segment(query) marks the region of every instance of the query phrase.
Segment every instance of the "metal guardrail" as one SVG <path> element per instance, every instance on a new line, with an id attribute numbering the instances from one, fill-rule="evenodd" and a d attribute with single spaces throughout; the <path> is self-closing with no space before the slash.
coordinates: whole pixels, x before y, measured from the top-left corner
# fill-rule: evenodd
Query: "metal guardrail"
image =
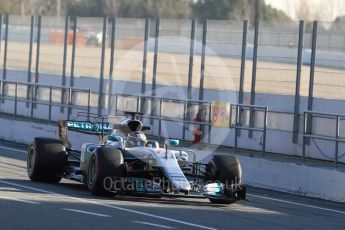
<path id="1" fill-rule="evenodd" d="M 90 104 L 91 90 L 87 89 L 68 87 L 56 86 L 34 83 L 19 82 L 3 80 L 0 80 L 0 100 L 2 105 L 7 101 L 14 101 L 13 110 L 13 115 L 16 117 L 18 114 L 18 103 L 22 102 L 26 103 L 26 107 L 30 110 L 30 119 L 34 118 L 34 112 L 38 105 L 44 105 L 48 106 L 48 116 L 47 120 L 52 121 L 52 107 L 68 108 L 67 119 L 69 119 L 73 109 L 84 110 L 90 113 Z M 85 93 L 88 95 L 87 100 L 87 104 L 86 106 L 75 104 L 73 101 L 73 94 L 79 92 Z M 58 90 L 63 97 L 67 92 L 67 100 L 60 101 L 60 97 L 58 102 L 53 102 L 53 90 Z M 40 99 L 38 96 L 40 90 L 48 90 L 48 100 Z M 9 92 L 7 88 L 11 86 L 14 87 L 14 91 Z M 23 87 L 27 89 L 18 90 L 20 87 Z"/>
<path id="2" fill-rule="evenodd" d="M 239 131 L 241 130 L 245 130 L 257 132 L 262 132 L 263 134 L 262 149 L 262 154 L 263 158 L 265 155 L 266 149 L 266 145 L 267 123 L 267 117 L 268 107 L 266 106 L 251 105 L 239 104 L 231 104 L 230 109 L 230 128 L 234 128 L 235 130 L 235 142 L 234 146 L 235 152 L 237 152 Z M 264 112 L 264 114 L 262 124 L 263 122 L 263 127 L 261 128 L 255 127 L 255 122 L 254 115 L 256 111 L 260 111 Z M 253 118 L 251 118 L 248 126 L 243 125 L 242 122 L 242 114 L 245 109 L 250 110 L 250 113 Z M 235 108 L 235 123 L 233 126 L 232 121 L 232 113 L 234 106 Z"/>
<path id="3" fill-rule="evenodd" d="M 303 146 L 302 159 L 305 164 L 305 160 L 307 139 L 311 138 L 330 141 L 334 141 L 335 143 L 334 163 L 334 167 L 337 168 L 338 167 L 339 153 L 339 142 L 345 143 L 345 138 L 341 138 L 340 135 L 340 122 L 341 120 L 345 120 L 345 115 L 343 114 L 326 113 L 317 111 L 306 111 L 304 112 L 303 135 Z M 313 117 L 326 118 L 335 120 L 335 127 L 336 127 L 334 136 L 321 135 L 312 133 L 312 129 L 311 129 L 307 127 L 311 127 L 311 124 Z"/>

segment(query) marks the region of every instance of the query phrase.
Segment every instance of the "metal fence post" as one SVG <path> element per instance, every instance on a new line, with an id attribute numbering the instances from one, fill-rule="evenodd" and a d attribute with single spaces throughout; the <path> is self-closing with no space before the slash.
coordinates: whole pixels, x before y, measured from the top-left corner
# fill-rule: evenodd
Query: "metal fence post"
<path id="1" fill-rule="evenodd" d="M 183 116 L 183 123 L 182 136 L 182 140 L 184 143 L 186 138 L 185 137 L 186 126 L 185 128 L 186 124 L 185 122 L 187 115 L 186 117 L 187 105 L 187 101 L 184 101 Z"/>
<path id="2" fill-rule="evenodd" d="M 238 116 L 240 108 L 238 104 L 236 105 L 235 116 L 235 134 L 238 133 L 238 127 L 237 129 L 238 121 Z M 238 135 L 235 135 L 234 151 L 236 153 L 237 153 L 238 143 Z M 231 118 L 230 121 L 231 123 Z M 232 111 L 231 112 L 232 114 Z"/>
<path id="3" fill-rule="evenodd" d="M 194 48 L 195 32 L 195 28 L 196 22 L 194 18 L 191 23 L 191 32 L 190 45 L 189 62 L 188 80 L 187 87 L 187 99 L 192 99 L 192 88 L 193 70 L 193 65 L 194 59 L 193 61 L 194 53 Z"/>
<path id="4" fill-rule="evenodd" d="M 208 122 L 209 120 L 208 133 L 208 144 L 211 144 L 211 138 L 212 124 L 212 120 L 211 115 L 212 117 L 212 105 L 210 102 L 209 107 L 209 112 L 208 110 L 209 114 Z"/>
<path id="5" fill-rule="evenodd" d="M 116 18 L 114 17 L 112 17 L 111 22 L 112 26 L 111 27 L 111 43 L 110 62 L 109 76 L 108 93 L 108 114 L 112 113 L 111 112 L 112 105 L 113 87 L 113 76 L 114 64 L 115 46 L 116 27 Z"/>
<path id="6" fill-rule="evenodd" d="M 147 64 L 147 56 L 148 46 L 148 42 L 150 27 L 150 18 L 146 18 L 145 23 L 144 42 L 143 57 L 142 76 L 141 95 L 143 95 L 143 97 L 146 93 L 146 82 Z M 142 97 L 142 101 L 140 110 L 142 113 L 146 112 L 146 99 Z"/>
<path id="7" fill-rule="evenodd" d="M 303 52 L 304 34 L 304 21 L 300 21 L 299 28 L 299 34 L 298 51 L 297 62 L 296 77 L 295 94 L 294 111 L 293 132 L 293 143 L 297 143 L 298 141 L 299 121 L 299 114 L 300 94 L 300 83 L 302 67 Z"/>
<path id="8" fill-rule="evenodd" d="M 67 56 L 68 48 L 67 50 L 68 44 L 69 22 L 69 18 L 67 15 L 65 18 L 64 38 L 64 43 L 63 60 L 62 79 L 61 85 L 64 87 L 66 86 L 66 72 L 67 60 Z M 62 89 L 61 90 L 61 103 L 60 112 L 63 113 L 64 111 L 65 97 L 66 92 L 64 88 Z"/>
<path id="9" fill-rule="evenodd" d="M 336 134 L 335 149 L 335 154 L 334 167 L 337 168 L 338 166 L 338 154 L 339 144 L 338 140 L 340 133 L 340 118 L 338 115 L 336 118 Z"/>
<path id="10" fill-rule="evenodd" d="M 307 110 L 310 111 L 314 110 L 313 109 L 313 101 L 314 81 L 315 70 L 316 50 L 317 40 L 318 26 L 318 22 L 314 20 L 313 24 L 312 43 L 311 59 L 310 72 L 309 86 L 308 99 L 308 106 Z M 311 132 L 312 126 L 312 117 L 310 117 L 307 121 L 307 131 L 308 133 Z M 309 144 L 310 140 L 310 138 L 307 138 L 306 141 L 307 144 Z"/>
<path id="11" fill-rule="evenodd" d="M 161 134 L 161 129 L 162 123 L 161 125 L 162 121 L 162 108 L 163 100 L 161 97 L 160 100 L 159 107 L 160 105 L 159 110 L 159 126 L 158 135 L 160 138 Z"/>
<path id="12" fill-rule="evenodd" d="M 15 94 L 14 109 L 14 115 L 16 118 L 17 114 L 17 105 L 18 91 L 18 82 L 16 82 L 15 85 Z"/>
<path id="13" fill-rule="evenodd" d="M 30 30 L 29 45 L 29 54 L 28 63 L 27 78 L 27 82 L 30 83 L 32 82 L 31 71 L 32 64 L 32 60 L 33 42 L 34 24 L 34 16 L 31 16 Z M 30 97 L 30 94 L 31 90 L 28 86 L 27 91 L 27 99 L 31 98 Z M 26 103 L 26 107 L 29 107 L 29 105 L 30 104 Z"/>
<path id="14" fill-rule="evenodd" d="M 154 97 L 156 96 L 156 85 L 157 71 L 158 53 L 159 35 L 160 19 L 156 19 L 155 37 L 154 54 L 153 71 L 152 86 L 152 90 L 151 95 Z M 156 105 L 156 99 L 152 97 L 151 106 L 151 116 L 156 115 L 156 108 L 155 103 Z M 153 119 L 150 119 L 150 124 L 153 125 Z"/>
<path id="15" fill-rule="evenodd" d="M 307 112 L 304 112 L 303 117 L 303 136 L 302 151 L 302 161 L 303 165 L 305 163 L 306 147 L 306 139 L 305 135 L 307 134 L 307 124 L 308 120 L 307 122 L 308 117 Z"/>
<path id="16" fill-rule="evenodd" d="M 201 101 L 203 100 L 204 92 L 204 87 L 205 69 L 205 60 L 206 52 L 207 34 L 207 19 L 204 19 L 203 24 L 202 42 L 202 46 L 201 61 L 200 79 L 199 92 L 199 100 Z"/>
<path id="17" fill-rule="evenodd" d="M 68 110 L 67 115 L 67 120 L 69 120 L 72 108 L 71 109 L 72 103 L 72 97 L 73 91 L 72 93 L 72 88 L 69 88 L 68 95 L 68 107 L 67 112 Z"/>
<path id="18" fill-rule="evenodd" d="M 32 120 L 33 116 L 33 114 L 34 108 L 33 110 L 34 104 L 34 97 L 36 89 L 36 85 L 32 83 L 28 83 L 30 84 L 31 94 L 31 113 L 30 117 Z"/>
<path id="19" fill-rule="evenodd" d="M 262 156 L 265 157 L 266 145 L 266 141 L 267 125 L 267 115 L 268 109 L 269 108 L 265 107 L 264 114 L 264 126 L 263 135 L 262 152 Z"/>
<path id="20" fill-rule="evenodd" d="M 98 95 L 98 115 L 102 114 L 102 109 L 104 105 L 104 95 L 103 91 L 104 83 L 104 71 L 105 53 L 106 40 L 107 26 L 107 22 L 108 18 L 104 16 L 103 20 L 103 24 L 102 43 L 101 61 L 100 72 L 99 90 Z"/>
<path id="21" fill-rule="evenodd" d="M 71 68 L 70 85 L 70 87 L 73 87 L 74 85 L 74 77 L 75 61 L 76 44 L 77 22 L 77 16 L 74 16 L 72 20 L 73 20 L 73 36 L 72 47 L 72 51 Z"/>
<path id="22" fill-rule="evenodd" d="M 91 99 L 91 89 L 89 89 L 88 92 L 88 97 L 87 110 L 87 114 L 88 112 L 87 117 L 87 121 L 90 121 L 90 113 L 89 115 L 90 111 L 91 105 L 90 107 Z"/>
<path id="23" fill-rule="evenodd" d="M 250 103 L 251 105 L 255 105 L 256 84 L 257 62 L 258 45 L 259 35 L 259 29 L 260 23 L 259 19 L 256 19 L 255 24 L 254 44 L 253 61 L 252 73 L 251 92 Z M 255 118 L 254 111 L 251 107 L 250 109 L 250 114 L 249 127 L 251 127 L 251 129 L 254 125 L 254 120 Z M 253 137 L 253 131 L 249 130 L 248 133 L 248 137 L 251 138 Z"/>
<path id="24" fill-rule="evenodd" d="M 50 86 L 49 89 L 49 117 L 48 115 L 49 123 L 51 121 L 52 107 L 52 86 Z"/>

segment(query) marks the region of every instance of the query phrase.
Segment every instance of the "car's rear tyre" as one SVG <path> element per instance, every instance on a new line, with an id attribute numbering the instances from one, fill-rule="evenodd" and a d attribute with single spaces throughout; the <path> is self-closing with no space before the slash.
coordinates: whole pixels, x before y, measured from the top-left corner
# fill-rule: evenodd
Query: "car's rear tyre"
<path id="1" fill-rule="evenodd" d="M 33 140 L 28 149 L 27 160 L 27 171 L 29 178 L 33 181 L 45 182 L 54 183 L 58 183 L 63 176 L 67 159 L 66 151 L 65 147 L 61 141 L 57 139 L 38 137 Z"/>
<path id="2" fill-rule="evenodd" d="M 88 189 L 91 193 L 95 195 L 102 196 L 115 195 L 111 190 L 113 189 L 115 183 L 114 179 L 121 177 L 123 174 L 124 169 L 123 165 L 124 161 L 121 151 L 117 149 L 108 147 L 100 147 L 95 150 L 90 159 L 87 171 L 86 173 L 87 177 L 86 181 Z"/>

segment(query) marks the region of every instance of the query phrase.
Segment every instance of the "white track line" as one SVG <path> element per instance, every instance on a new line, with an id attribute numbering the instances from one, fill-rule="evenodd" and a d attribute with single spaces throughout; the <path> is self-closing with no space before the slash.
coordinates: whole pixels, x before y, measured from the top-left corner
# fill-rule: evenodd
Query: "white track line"
<path id="1" fill-rule="evenodd" d="M 140 224 L 152 226 L 165 229 L 174 229 L 174 228 L 169 226 L 157 224 L 147 222 L 139 221 L 132 221 L 132 222 Z"/>
<path id="2" fill-rule="evenodd" d="M 317 206 L 311 205 L 300 203 L 284 200 L 263 196 L 251 194 L 246 194 L 249 196 L 250 196 L 263 199 L 279 202 L 288 204 L 292 204 L 292 205 L 304 207 L 316 209 L 326 211 L 342 214 L 345 214 L 345 212 L 343 211 L 333 209 L 325 208 Z"/>
<path id="3" fill-rule="evenodd" d="M 23 153 L 27 153 L 27 151 L 25 150 L 17 149 L 9 147 L 1 146 L 0 147 L 2 149 L 4 149 L 14 151 Z"/>
<path id="4" fill-rule="evenodd" d="M 12 200 L 14 201 L 30 204 L 40 204 L 40 203 L 32 201 L 24 200 L 10 197 L 0 196 L 0 199 Z"/>
<path id="5" fill-rule="evenodd" d="M 62 196 L 68 198 L 72 200 L 76 200 L 80 202 L 88 203 L 97 205 L 113 209 L 122 211 L 136 214 L 154 218 L 167 221 L 176 223 L 189 226 L 196 227 L 200 229 L 216 230 L 216 228 L 213 228 L 201 225 L 196 224 L 189 222 L 157 215 L 152 214 L 131 209 L 121 207 L 113 205 L 104 204 L 86 199 L 79 198 L 65 195 L 53 192 L 47 190 L 39 189 L 32 187 L 19 184 L 2 180 L 0 178 L 0 183 L 13 186 L 27 189 L 43 193 Z"/>
<path id="6" fill-rule="evenodd" d="M 76 209 L 63 208 L 61 209 L 66 210 L 68 211 L 80 213 L 85 214 L 97 216 L 102 217 L 111 217 L 110 215 L 100 214 L 98 213 L 85 211 Z"/>

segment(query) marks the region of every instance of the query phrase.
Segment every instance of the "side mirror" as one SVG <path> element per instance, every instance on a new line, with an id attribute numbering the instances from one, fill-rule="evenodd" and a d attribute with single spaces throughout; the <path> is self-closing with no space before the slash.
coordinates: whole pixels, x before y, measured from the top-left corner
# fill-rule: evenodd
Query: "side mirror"
<path id="1" fill-rule="evenodd" d="M 167 139 L 165 142 L 166 145 L 171 146 L 178 146 L 179 144 L 179 140 L 175 139 Z"/>

